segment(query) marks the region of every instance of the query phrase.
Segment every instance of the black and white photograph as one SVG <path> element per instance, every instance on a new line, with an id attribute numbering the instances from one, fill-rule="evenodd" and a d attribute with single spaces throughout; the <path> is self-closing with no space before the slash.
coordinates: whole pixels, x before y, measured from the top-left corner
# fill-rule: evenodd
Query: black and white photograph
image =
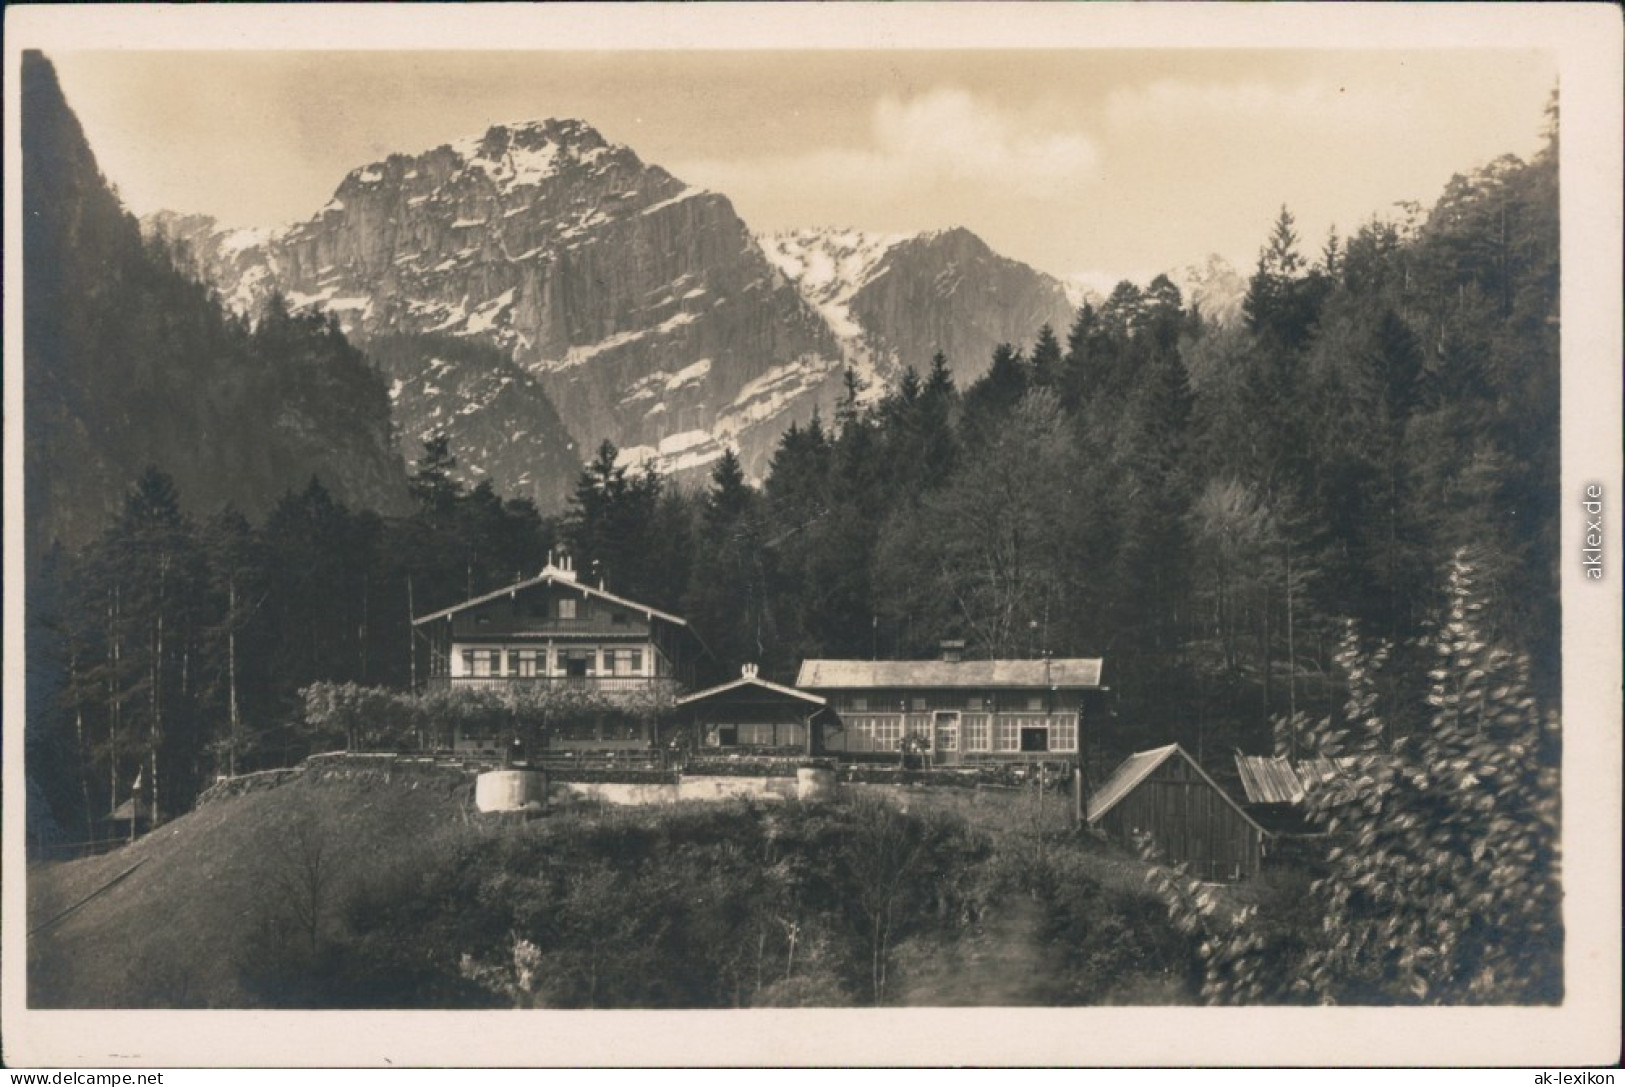
<path id="1" fill-rule="evenodd" d="M 7 8 L 5 1040 L 8 1065 L 1431 1064 L 1617 1061 L 1620 1039 L 1620 12 L 1602 4 L 1348 6 L 766 5 Z M 399 1013 L 517 1012 L 457 1037 Z M 298 1013 L 312 1047 L 292 1052 L 263 1013 Z"/>

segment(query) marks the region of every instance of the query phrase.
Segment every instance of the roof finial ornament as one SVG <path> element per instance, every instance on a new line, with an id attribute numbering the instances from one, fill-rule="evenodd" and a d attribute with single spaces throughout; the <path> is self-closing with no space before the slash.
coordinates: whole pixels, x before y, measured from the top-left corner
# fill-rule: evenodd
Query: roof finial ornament
<path id="1" fill-rule="evenodd" d="M 758 671 L 758 665 L 754 663 L 745 663 L 741 669 L 741 673 L 744 678 L 751 679 L 756 678 Z"/>

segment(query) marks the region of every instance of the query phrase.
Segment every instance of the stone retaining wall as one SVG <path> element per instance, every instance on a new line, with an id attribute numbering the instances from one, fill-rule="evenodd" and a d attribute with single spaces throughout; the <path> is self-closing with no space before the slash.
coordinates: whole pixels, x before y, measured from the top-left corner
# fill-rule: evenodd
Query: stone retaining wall
<path id="1" fill-rule="evenodd" d="M 258 771 L 218 780 L 199 795 L 195 807 L 219 800 L 274 788 L 301 778 L 319 781 L 374 781 L 386 783 L 401 782 L 415 785 L 425 781 L 442 780 L 449 784 L 459 784 L 474 780 L 474 772 L 464 767 L 460 761 L 445 762 L 426 757 L 398 755 L 338 752 L 312 756 L 298 766 Z"/>
<path id="2" fill-rule="evenodd" d="M 589 797 L 617 805 L 657 804 L 742 798 L 777 801 L 796 798 L 797 780 L 793 777 L 758 777 L 695 775 L 683 775 L 677 784 L 625 784 L 601 782 L 585 783 L 560 783 L 559 788 L 573 795 Z"/>
<path id="3" fill-rule="evenodd" d="M 550 793 L 592 798 L 614 805 L 667 804 L 682 801 L 714 801 L 741 798 L 769 801 L 824 798 L 838 792 L 834 771 L 820 771 L 817 782 L 798 783 L 797 776 L 747 776 L 735 774 L 679 774 L 674 782 L 559 781 L 549 772 Z M 315 781 L 361 781 L 398 784 L 414 788 L 431 780 L 449 785 L 473 783 L 478 772 L 457 761 L 441 761 L 428 757 L 340 752 L 310 757 L 297 767 L 266 770 L 217 781 L 199 796 L 197 805 L 274 788 L 303 777 Z"/>

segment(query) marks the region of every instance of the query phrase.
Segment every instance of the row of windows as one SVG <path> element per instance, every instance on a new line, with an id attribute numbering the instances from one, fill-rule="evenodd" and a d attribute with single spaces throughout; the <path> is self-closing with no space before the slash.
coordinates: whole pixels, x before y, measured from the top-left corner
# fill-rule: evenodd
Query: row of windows
<path id="1" fill-rule="evenodd" d="M 804 746 L 806 737 L 804 725 L 790 723 L 774 724 L 742 724 L 717 726 L 706 731 L 705 744 L 710 747 L 753 746 L 767 747 L 776 746 Z"/>
<path id="2" fill-rule="evenodd" d="M 1077 751 L 1077 717 L 1069 714 L 1033 716 L 974 714 L 934 718 L 930 715 L 878 714 L 847 720 L 846 727 L 860 740 L 854 749 L 897 750 L 905 735 L 921 736 L 930 741 L 934 750 L 941 752 L 1000 752 L 1007 753 L 1041 751 L 1072 752 Z"/>
<path id="3" fill-rule="evenodd" d="M 509 650 L 469 648 L 462 650 L 463 674 L 474 677 L 528 677 L 554 675 L 569 676 L 637 676 L 643 674 L 644 652 L 641 648 L 623 649 L 560 649 L 554 652 L 550 669 L 549 652 L 546 648 Z"/>
<path id="4" fill-rule="evenodd" d="M 962 709 L 969 712 L 988 712 L 996 709 L 1009 712 L 1045 712 L 1048 708 L 1043 694 L 1007 694 L 994 699 L 979 695 L 967 696 L 962 699 L 952 696 L 893 698 L 874 696 L 849 696 L 839 699 L 839 708 L 849 712 L 889 711 L 895 709 L 916 713 L 939 709 Z"/>

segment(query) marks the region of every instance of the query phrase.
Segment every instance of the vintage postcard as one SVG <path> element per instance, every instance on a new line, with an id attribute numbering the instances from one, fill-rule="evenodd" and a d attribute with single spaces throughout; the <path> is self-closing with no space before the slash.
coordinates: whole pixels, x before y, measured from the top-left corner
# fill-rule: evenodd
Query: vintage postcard
<path id="1" fill-rule="evenodd" d="M 1621 18 L 1593 5 L 834 5 L 9 6 L 6 13 L 6 566 L 4 1043 L 9 1066 L 1565 1065 L 1615 1061 L 1620 1045 Z"/>

